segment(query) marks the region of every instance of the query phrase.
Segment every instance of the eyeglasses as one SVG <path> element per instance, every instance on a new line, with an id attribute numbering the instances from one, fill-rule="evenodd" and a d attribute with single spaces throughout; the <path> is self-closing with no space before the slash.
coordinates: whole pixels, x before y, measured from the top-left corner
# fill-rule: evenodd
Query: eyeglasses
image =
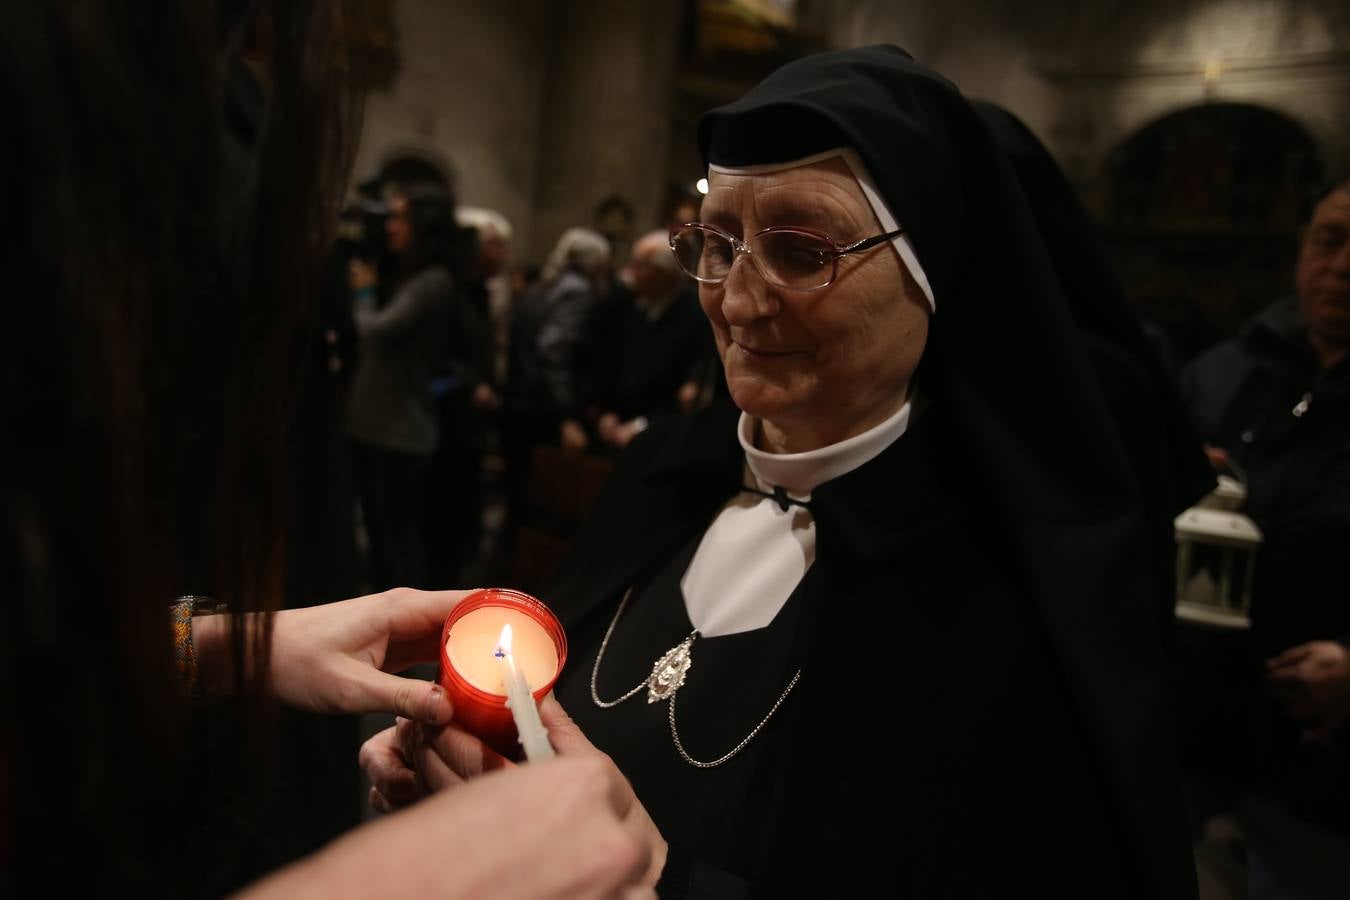
<path id="1" fill-rule="evenodd" d="M 904 233 L 904 228 L 866 238 L 847 245 L 840 245 L 825 233 L 794 226 L 773 226 L 757 232 L 744 241 L 713 226 L 701 223 L 688 223 L 671 228 L 669 243 L 681 269 L 700 283 L 719 284 L 727 278 L 738 255 L 746 253 L 762 278 L 771 285 L 795 291 L 812 291 L 822 289 L 834 281 L 838 273 L 838 262 L 841 257 L 869 250 Z"/>

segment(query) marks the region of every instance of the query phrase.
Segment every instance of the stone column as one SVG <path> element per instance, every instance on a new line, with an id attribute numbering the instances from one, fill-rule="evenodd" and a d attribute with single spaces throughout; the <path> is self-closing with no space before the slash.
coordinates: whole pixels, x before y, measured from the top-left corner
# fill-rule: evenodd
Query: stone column
<path id="1" fill-rule="evenodd" d="M 370 175 L 390 156 L 410 151 L 436 160 L 454 170 L 460 203 L 497 209 L 511 221 L 518 234 L 513 254 L 518 258 L 529 249 L 520 237 L 530 234 L 540 147 L 540 128 L 556 11 L 551 0 L 495 0 L 491 2 L 453 3 L 442 0 L 399 0 L 394 8 L 401 71 L 392 90 L 373 93 L 367 101 L 364 133 L 355 171 L 356 178 Z"/>
<path id="2" fill-rule="evenodd" d="M 654 0 L 565 0 L 556 7 L 539 136 L 533 227 L 525 248 L 532 258 L 542 261 L 564 229 L 576 225 L 591 226 L 594 207 L 610 194 L 624 198 L 634 209 L 633 237 L 655 226 L 661 213 L 667 164 L 672 86 L 681 4 Z"/>

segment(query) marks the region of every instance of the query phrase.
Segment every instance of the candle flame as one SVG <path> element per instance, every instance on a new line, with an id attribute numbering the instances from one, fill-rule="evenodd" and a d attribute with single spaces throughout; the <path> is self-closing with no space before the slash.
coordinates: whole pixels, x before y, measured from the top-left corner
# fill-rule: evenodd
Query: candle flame
<path id="1" fill-rule="evenodd" d="M 504 625 L 500 635 L 496 655 L 501 656 L 512 652 L 512 629 L 510 623 Z"/>

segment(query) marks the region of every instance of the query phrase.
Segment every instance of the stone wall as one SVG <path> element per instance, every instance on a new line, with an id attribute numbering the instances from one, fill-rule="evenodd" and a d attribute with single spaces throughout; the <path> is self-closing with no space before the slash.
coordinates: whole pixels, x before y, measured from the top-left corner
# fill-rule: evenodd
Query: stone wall
<path id="1" fill-rule="evenodd" d="M 535 200 L 536 218 L 531 245 L 537 258 L 544 255 L 567 226 L 592 224 L 591 215 L 597 203 L 614 194 L 634 207 L 633 229 L 639 234 L 659 219 L 665 181 L 679 4 L 625 0 L 574 0 L 563 4 L 552 42 Z"/>
<path id="2" fill-rule="evenodd" d="M 839 47 L 887 41 L 905 47 L 918 59 L 953 79 L 968 95 L 998 102 L 1019 115 L 1037 132 L 1081 185 L 1093 187 L 1111 150 L 1142 126 L 1187 106 L 1216 101 L 1250 103 L 1276 111 L 1298 122 L 1313 138 L 1326 163 L 1334 167 L 1350 164 L 1350 6 L 1338 0 L 1181 0 L 1142 3 L 1125 0 L 1088 0 L 1069 6 L 1055 0 L 947 0 L 942 4 L 896 4 L 878 0 L 855 0 L 835 23 L 833 39 Z"/>
<path id="3" fill-rule="evenodd" d="M 386 157 L 411 150 L 452 165 L 461 203 L 498 209 L 526 236 L 533 221 L 547 58 L 554 5 L 550 0 L 495 0 L 491 3 L 466 3 L 437 0 L 398 0 L 395 9 L 401 72 L 392 91 L 374 93 L 367 102 L 365 128 L 357 160 L 356 177 L 372 174 Z"/>
<path id="4" fill-rule="evenodd" d="M 517 227 L 516 258 L 541 260 L 565 226 L 590 223 L 597 202 L 616 194 L 633 206 L 635 233 L 657 223 L 668 182 L 687 182 L 697 166 L 691 138 L 679 135 L 710 100 L 685 109 L 671 98 L 682 4 L 660 0 L 504 0 L 481 2 L 397 0 L 395 11 L 402 70 L 393 90 L 371 96 L 357 174 L 369 174 L 390 154 L 412 149 L 452 163 L 463 203 L 500 209 Z M 800 5 L 835 46 L 895 42 L 956 82 L 969 95 L 998 102 L 1022 117 L 1046 142 L 1092 203 L 1101 193 L 1105 162 L 1112 150 L 1140 128 L 1172 111 L 1211 101 L 1249 102 L 1278 112 L 1303 126 L 1330 167 L 1350 165 L 1350 5 L 1337 0 L 1157 0 L 1085 0 L 1071 7 L 1056 0 L 946 0 L 941 4 L 894 3 L 887 0 L 834 0 Z"/>
<path id="5" fill-rule="evenodd" d="M 657 218 L 664 188 L 678 4 L 621 0 L 494 0 L 490 2 L 449 2 L 445 0 L 398 0 L 395 9 L 401 72 L 392 90 L 369 97 L 356 177 L 371 175 L 388 156 L 410 152 L 440 160 L 453 168 L 461 203 L 500 210 L 516 227 L 515 256 L 520 259 L 542 259 L 565 226 L 589 223 L 595 204 L 609 194 L 621 195 L 634 207 L 639 230 Z"/>

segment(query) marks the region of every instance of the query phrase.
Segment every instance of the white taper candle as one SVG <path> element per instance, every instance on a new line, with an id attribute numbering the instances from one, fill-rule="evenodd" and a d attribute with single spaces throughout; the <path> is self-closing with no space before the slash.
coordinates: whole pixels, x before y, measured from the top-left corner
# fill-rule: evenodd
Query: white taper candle
<path id="1" fill-rule="evenodd" d="M 515 662 L 511 650 L 511 627 L 508 623 L 503 627 L 499 643 L 494 655 L 498 660 L 507 697 L 506 705 L 510 708 L 517 730 L 520 743 L 524 749 L 527 760 L 538 761 L 553 757 L 555 753 L 548 739 L 547 731 L 542 724 L 529 684 Z"/>

